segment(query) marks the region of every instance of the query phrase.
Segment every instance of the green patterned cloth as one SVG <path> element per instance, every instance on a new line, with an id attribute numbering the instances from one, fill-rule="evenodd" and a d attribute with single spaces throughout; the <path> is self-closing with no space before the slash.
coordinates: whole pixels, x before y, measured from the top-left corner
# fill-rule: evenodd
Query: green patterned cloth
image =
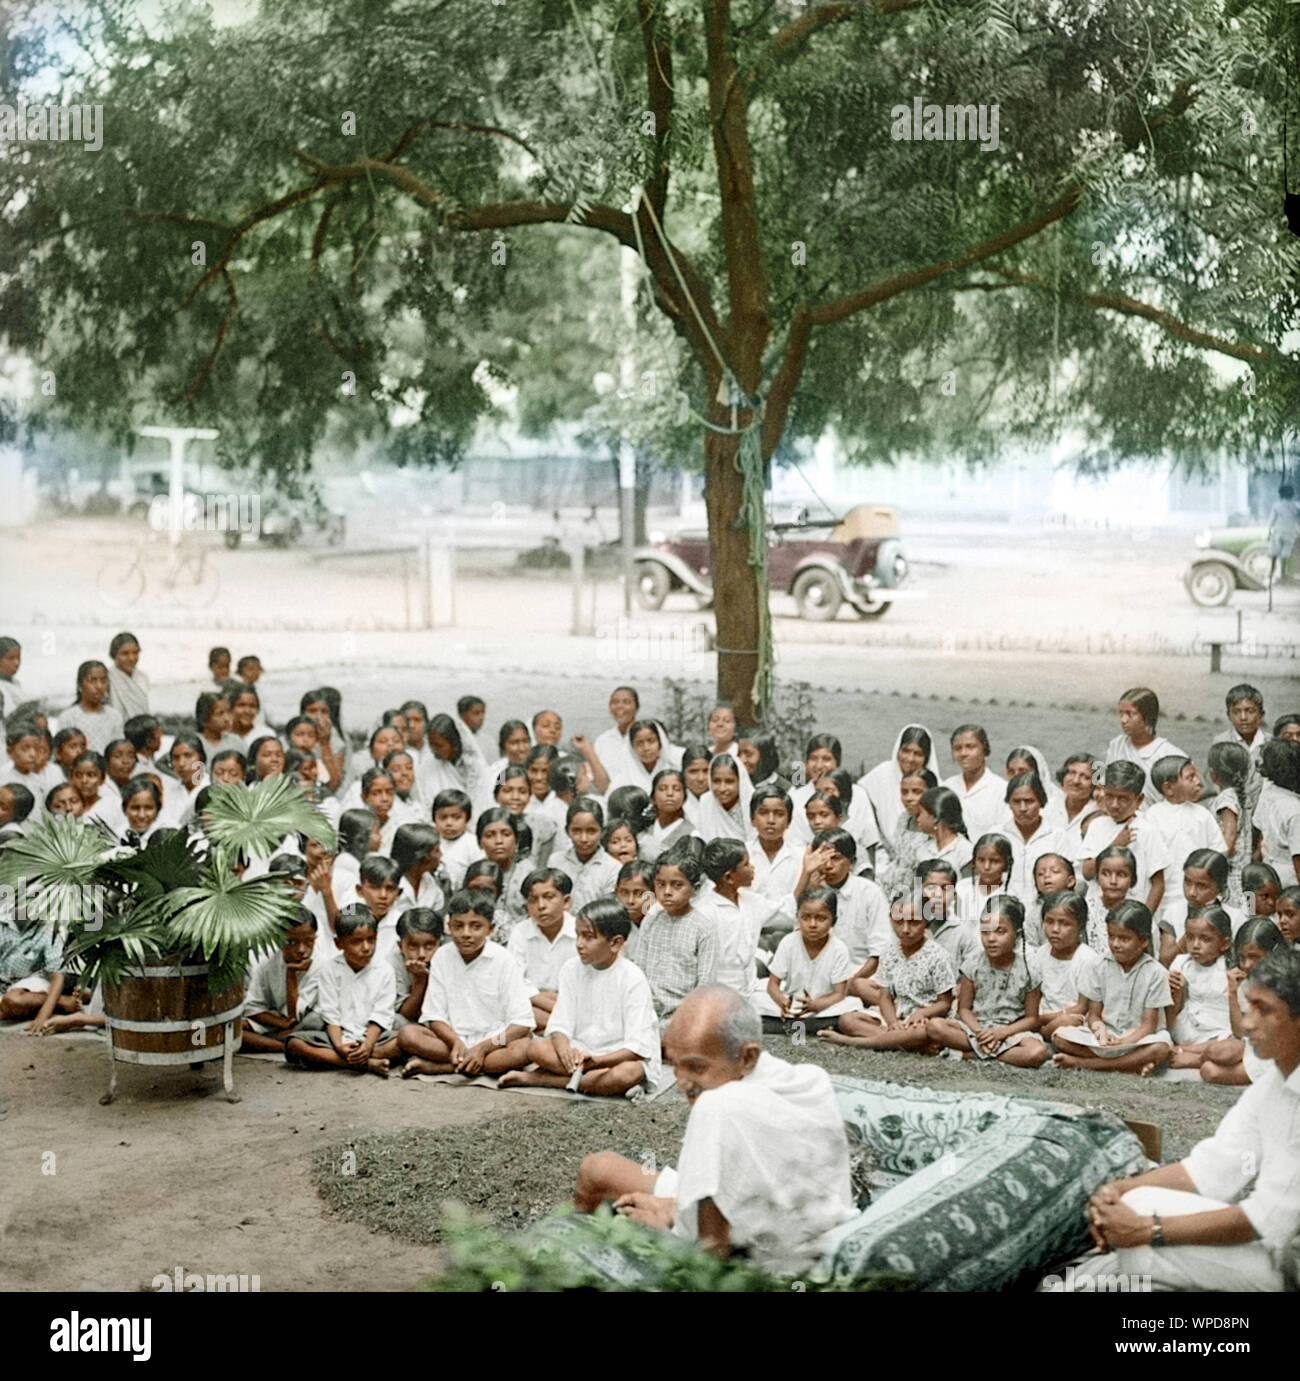
<path id="1" fill-rule="evenodd" d="M 1064 1104 L 992 1094 L 956 1094 L 834 1075 L 832 1080 L 853 1148 L 873 1165 L 871 1183 L 895 1182 L 853 1219 L 829 1235 L 820 1269 L 809 1276 L 808 1287 L 842 1290 L 890 1288 L 901 1275 L 923 1290 L 968 1292 L 1005 1289 L 1030 1272 L 1039 1273 L 1085 1244 L 1084 1206 L 1093 1192 L 1109 1180 L 1138 1172 L 1148 1165 L 1135 1136 L 1113 1114 Z M 613 1224 L 582 1216 L 546 1220 L 517 1240 L 521 1254 L 558 1275 L 604 1290 L 645 1290 L 791 1288 L 777 1283 L 761 1284 L 744 1269 L 729 1280 L 693 1246 L 622 1221 Z"/>

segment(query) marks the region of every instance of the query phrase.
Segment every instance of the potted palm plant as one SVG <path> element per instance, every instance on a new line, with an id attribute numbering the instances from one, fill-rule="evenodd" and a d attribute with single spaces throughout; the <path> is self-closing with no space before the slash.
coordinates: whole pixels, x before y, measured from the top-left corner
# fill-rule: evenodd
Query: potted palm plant
<path id="1" fill-rule="evenodd" d="M 231 1057 L 238 1044 L 244 978 L 251 956 L 280 944 L 298 906 L 279 876 L 242 879 L 239 860 L 255 853 L 268 856 L 290 835 L 305 835 L 331 844 L 333 829 L 293 780 L 273 776 L 250 788 L 224 784 L 212 787 L 201 834 L 166 833 L 141 850 L 125 850 L 70 816 L 50 816 L 32 834 L 0 851 L 0 882 L 20 888 L 28 920 L 59 926 L 65 937 L 65 959 L 82 986 L 102 989 L 111 1058 L 110 1086 L 101 1103 L 113 1101 L 118 1063 L 181 1066 L 222 1058 L 225 1093 L 234 1102 Z"/>

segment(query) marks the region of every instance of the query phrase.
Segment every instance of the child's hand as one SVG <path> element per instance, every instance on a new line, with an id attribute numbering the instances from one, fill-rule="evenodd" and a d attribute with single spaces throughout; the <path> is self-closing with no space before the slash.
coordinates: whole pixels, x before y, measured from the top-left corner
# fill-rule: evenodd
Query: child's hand
<path id="1" fill-rule="evenodd" d="M 33 1035 L 40 1035 L 45 1033 L 50 1029 L 48 1018 L 39 1020 L 34 1019 L 26 1025 L 24 1029 L 26 1034 Z"/>
<path id="2" fill-rule="evenodd" d="M 1104 1023 L 1099 1019 L 1092 1022 L 1089 1028 L 1099 1044 L 1105 1045 L 1110 1043 L 1109 1034 Z"/>
<path id="3" fill-rule="evenodd" d="M 489 1042 L 481 1042 L 467 1051 L 460 1071 L 469 1075 L 477 1075 L 482 1071 L 484 1060 L 488 1052 Z"/>
<path id="4" fill-rule="evenodd" d="M 889 1029 L 895 1029 L 900 1026 L 905 1029 L 920 1027 L 925 1026 L 927 1020 L 919 1011 L 915 1011 L 900 1022 L 896 1022 L 894 1027 Z"/>
<path id="5" fill-rule="evenodd" d="M 429 967 L 428 962 L 420 959 L 406 959 L 404 966 L 407 973 L 413 978 L 420 977 L 427 978 Z"/>
<path id="6" fill-rule="evenodd" d="M 452 1048 L 449 1059 L 452 1065 L 459 1070 L 469 1057 L 469 1048 L 458 1038 Z"/>
<path id="7" fill-rule="evenodd" d="M 571 1062 L 569 1068 L 570 1073 L 586 1068 L 593 1058 L 589 1053 L 577 1047 L 570 1046 L 569 1053 Z"/>
<path id="8" fill-rule="evenodd" d="M 1136 837 L 1136 831 L 1132 823 L 1130 823 L 1118 832 L 1112 841 L 1112 847 L 1129 847 Z"/>
<path id="9" fill-rule="evenodd" d="M 324 892 L 332 877 L 332 865 L 328 859 L 319 859 L 308 869 L 307 878 L 310 889 L 320 892 Z"/>
<path id="10" fill-rule="evenodd" d="M 1230 991 L 1235 991 L 1239 986 L 1241 982 L 1245 980 L 1246 974 L 1238 967 L 1233 967 L 1227 971 L 1227 984 Z"/>
<path id="11" fill-rule="evenodd" d="M 363 1041 L 351 1041 L 345 1043 L 341 1051 L 346 1061 L 350 1064 L 364 1063 L 368 1057 L 368 1052 Z"/>
<path id="12" fill-rule="evenodd" d="M 976 1033 L 976 1043 L 981 1050 L 988 1051 L 994 1050 L 1003 1038 L 1001 1026 L 991 1028 L 983 1028 Z"/>
<path id="13" fill-rule="evenodd" d="M 1171 970 L 1168 974 L 1168 979 L 1172 995 L 1176 998 L 1182 994 L 1185 986 L 1185 978 L 1183 972 L 1176 970 Z"/>
<path id="14" fill-rule="evenodd" d="M 302 975 L 309 971 L 312 962 L 310 958 L 300 961 L 291 963 L 286 961 L 286 972 Z"/>

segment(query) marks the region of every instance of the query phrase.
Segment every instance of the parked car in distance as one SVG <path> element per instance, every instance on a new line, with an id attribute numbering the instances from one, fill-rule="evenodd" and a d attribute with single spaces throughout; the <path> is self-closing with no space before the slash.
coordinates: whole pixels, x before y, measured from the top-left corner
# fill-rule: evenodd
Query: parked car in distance
<path id="1" fill-rule="evenodd" d="M 307 529 L 314 528 L 323 534 L 327 544 L 331 546 L 341 545 L 345 539 L 346 520 L 344 515 L 330 511 L 321 500 L 298 500 L 275 496 L 262 505 L 259 539 L 276 547 L 286 547 L 299 541 Z M 233 528 L 225 533 L 226 546 L 235 550 L 240 544 L 242 534 Z"/>
<path id="2" fill-rule="evenodd" d="M 1267 528 L 1263 526 L 1241 526 L 1217 529 L 1204 529 L 1194 540 L 1199 552 L 1191 561 L 1184 576 L 1185 587 L 1195 603 L 1205 608 L 1228 604 L 1236 590 L 1263 591 L 1267 589 L 1270 565 L 1267 542 Z M 1288 582 L 1296 580 L 1299 573 L 1294 549 L 1283 564 L 1281 579 Z"/>
<path id="3" fill-rule="evenodd" d="M 908 567 L 898 535 L 898 518 L 893 508 L 861 503 L 839 517 L 811 518 L 802 510 L 790 522 L 769 522 L 767 564 L 770 590 L 792 595 L 803 618 L 816 621 L 832 620 L 846 603 L 860 618 L 880 618 L 889 608 L 895 592 L 907 581 Z M 712 603 L 711 549 L 707 533 L 683 531 L 671 539 L 659 539 L 635 552 L 636 594 L 642 608 L 658 610 L 672 591 L 686 591 L 694 595 L 701 609 Z"/>

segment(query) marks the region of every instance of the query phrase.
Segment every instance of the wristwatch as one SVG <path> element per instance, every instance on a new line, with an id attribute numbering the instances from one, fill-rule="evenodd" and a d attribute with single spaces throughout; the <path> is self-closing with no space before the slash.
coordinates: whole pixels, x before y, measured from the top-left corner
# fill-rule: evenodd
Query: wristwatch
<path id="1" fill-rule="evenodd" d="M 1152 1212 L 1151 1216 L 1153 1225 L 1151 1240 L 1149 1245 L 1156 1247 L 1164 1247 L 1167 1245 L 1162 1222 L 1158 1214 Z"/>

